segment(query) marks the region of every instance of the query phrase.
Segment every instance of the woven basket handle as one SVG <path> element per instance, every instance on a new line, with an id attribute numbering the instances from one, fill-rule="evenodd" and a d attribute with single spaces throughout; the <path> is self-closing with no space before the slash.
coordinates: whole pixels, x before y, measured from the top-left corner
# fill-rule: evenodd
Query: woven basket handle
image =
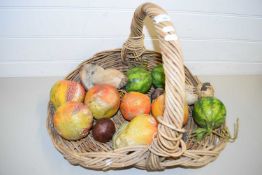
<path id="1" fill-rule="evenodd" d="M 164 70 L 166 78 L 165 81 L 165 106 L 164 117 L 158 117 L 160 123 L 157 136 L 151 146 L 150 149 L 153 156 L 148 157 L 171 157 L 179 157 L 186 150 L 185 145 L 182 139 L 182 134 L 183 130 L 182 127 L 184 111 L 185 77 L 183 59 L 180 43 L 170 18 L 162 8 L 152 3 L 145 3 L 137 8 L 134 14 L 131 26 L 131 33 L 127 41 L 124 45 L 121 54 L 123 61 L 126 61 L 126 58 L 131 57 L 135 58 L 141 56 L 144 50 L 143 35 L 143 30 L 144 20 L 147 15 L 153 22 L 160 44 Z M 148 160 L 152 163 L 153 160 Z"/>

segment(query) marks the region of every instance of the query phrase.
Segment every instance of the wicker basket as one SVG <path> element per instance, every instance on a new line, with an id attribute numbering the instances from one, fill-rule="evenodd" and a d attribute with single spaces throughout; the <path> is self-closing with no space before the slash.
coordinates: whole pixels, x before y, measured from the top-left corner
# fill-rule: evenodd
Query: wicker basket
<path id="1" fill-rule="evenodd" d="M 85 138 L 78 141 L 68 141 L 59 136 L 55 130 L 53 124 L 54 107 L 50 102 L 48 108 L 47 128 L 54 145 L 71 164 L 78 165 L 91 169 L 102 170 L 127 168 L 134 167 L 150 171 L 155 170 L 162 170 L 169 167 L 198 167 L 203 166 L 215 160 L 230 139 L 230 135 L 225 125 L 215 131 L 216 134 L 212 134 L 200 142 L 196 141 L 193 136 L 193 131 L 196 126 L 193 122 L 190 111 L 189 123 L 182 129 L 183 115 L 183 109 L 185 89 L 185 83 L 196 87 L 200 82 L 197 77 L 193 76 L 183 63 L 183 58 L 180 44 L 169 16 L 163 9 L 156 5 L 151 3 L 145 3 L 138 7 L 134 14 L 131 26 L 131 33 L 128 39 L 124 44 L 122 49 L 109 50 L 98 53 L 91 58 L 81 64 L 64 79 L 80 82 L 79 73 L 84 64 L 94 63 L 105 68 L 115 68 L 125 72 L 131 67 L 142 64 L 149 69 L 160 63 L 163 63 L 166 77 L 165 84 L 165 90 L 166 96 L 165 103 L 166 105 L 163 119 L 159 120 L 158 131 L 151 145 L 147 146 L 143 145 L 139 146 L 127 147 L 113 150 L 111 141 L 105 144 L 94 140 L 91 133 Z M 143 43 L 143 22 L 146 16 L 150 17 L 153 20 L 155 29 L 159 40 L 161 50 L 161 54 L 153 51 L 145 50 Z M 112 118 L 115 123 L 117 128 L 125 121 L 119 112 Z"/>

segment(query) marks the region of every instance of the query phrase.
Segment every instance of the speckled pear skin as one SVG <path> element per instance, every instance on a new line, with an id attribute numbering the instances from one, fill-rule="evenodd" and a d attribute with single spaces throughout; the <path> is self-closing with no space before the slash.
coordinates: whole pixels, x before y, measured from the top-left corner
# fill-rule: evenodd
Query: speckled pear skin
<path id="1" fill-rule="evenodd" d="M 113 86 L 106 84 L 102 84 L 100 85 L 96 85 L 89 89 L 85 97 L 85 103 L 88 107 L 92 113 L 95 119 L 110 118 L 117 112 L 120 104 L 120 95 L 116 88 Z"/>
<path id="2" fill-rule="evenodd" d="M 151 144 L 155 135 L 157 131 L 157 121 L 151 115 L 143 114 L 137 116 L 128 123 L 124 123 L 120 128 L 118 132 L 114 135 L 113 142 L 113 147 L 114 149 L 135 145 L 147 145 Z"/>
<path id="3" fill-rule="evenodd" d="M 82 103 L 76 102 L 68 102 L 59 107 L 55 113 L 53 119 L 54 126 L 59 135 L 68 140 L 77 140 L 82 138 L 88 135 L 90 128 L 92 127 L 93 119 L 92 113 L 90 111 L 87 107 L 87 106 Z"/>
<path id="4" fill-rule="evenodd" d="M 85 92 L 86 93 L 84 88 L 80 83 L 72 81 L 66 80 L 60 80 L 56 82 L 51 89 L 50 94 L 50 99 L 55 108 L 56 109 L 67 102 L 83 102 L 85 96 Z"/>

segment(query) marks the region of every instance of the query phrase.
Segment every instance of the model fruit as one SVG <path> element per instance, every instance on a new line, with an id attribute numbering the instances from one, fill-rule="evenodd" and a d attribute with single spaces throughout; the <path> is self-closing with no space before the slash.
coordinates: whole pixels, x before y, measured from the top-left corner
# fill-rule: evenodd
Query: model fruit
<path id="1" fill-rule="evenodd" d="M 94 86 L 93 78 L 93 74 L 94 76 L 95 72 L 102 71 L 104 70 L 104 68 L 98 65 L 94 64 L 87 64 L 83 65 L 81 69 L 79 75 L 80 73 L 80 79 L 86 90 L 87 90 Z"/>
<path id="2" fill-rule="evenodd" d="M 158 96 L 152 103 L 152 109 L 151 111 L 153 116 L 156 118 L 159 116 L 163 116 L 164 112 L 165 105 L 164 107 L 165 101 L 165 97 L 163 93 L 162 95 Z"/>
<path id="3" fill-rule="evenodd" d="M 137 116 L 128 123 L 124 123 L 120 128 L 113 138 L 113 147 L 114 149 L 135 145 L 147 145 L 151 144 L 155 134 L 156 134 L 157 130 L 157 124 L 156 120 L 152 116 L 144 114 Z"/>
<path id="4" fill-rule="evenodd" d="M 80 74 L 79 72 L 80 78 L 80 79 L 86 90 L 87 90 L 94 86 L 93 79 L 93 75 L 94 77 L 95 72 L 99 71 L 103 71 L 104 69 L 104 68 L 95 64 L 85 64 L 85 66 L 84 64 L 80 70 Z"/>
<path id="5" fill-rule="evenodd" d="M 50 99 L 52 103 L 56 109 L 67 102 L 73 101 L 76 102 L 83 102 L 85 95 L 85 90 L 83 86 L 80 83 L 72 81 L 66 80 L 60 80 L 54 84 L 50 92 Z"/>
<path id="6" fill-rule="evenodd" d="M 198 95 L 197 88 L 195 86 L 187 84 L 185 84 L 185 98 L 188 105 L 193 105 L 198 99 Z"/>
<path id="7" fill-rule="evenodd" d="M 186 103 L 184 106 L 184 112 L 183 125 L 186 125 L 188 121 L 189 117 L 189 107 Z"/>
<path id="8" fill-rule="evenodd" d="M 203 97 L 197 101 L 194 105 L 193 113 L 193 117 L 196 123 L 202 128 L 197 129 L 196 131 L 198 140 L 199 139 L 201 139 L 206 135 L 211 133 L 213 129 L 215 129 L 219 127 L 223 124 L 225 123 L 226 113 L 226 109 L 223 103 L 218 99 L 214 97 Z"/>
<path id="9" fill-rule="evenodd" d="M 153 116 L 156 118 L 159 116 L 163 116 L 165 107 L 165 97 L 163 93 L 162 95 L 161 95 L 152 102 L 152 109 L 151 111 Z M 189 113 L 189 109 L 187 104 L 185 104 L 184 107 L 184 112 L 183 125 L 186 125 L 188 121 Z"/>
<path id="10" fill-rule="evenodd" d="M 130 92 L 126 94 L 123 96 L 120 106 L 120 110 L 123 116 L 126 120 L 131 120 L 136 116 L 142 114 L 149 114 L 151 106 L 150 99 L 147 95 L 137 92 Z"/>
<path id="11" fill-rule="evenodd" d="M 212 85 L 208 82 L 204 82 L 206 83 L 200 84 L 197 86 L 198 94 L 199 98 L 204 97 L 213 97 L 214 95 L 214 89 Z"/>
<path id="12" fill-rule="evenodd" d="M 164 89 L 162 88 L 158 88 L 154 89 L 154 90 L 151 95 L 151 99 L 152 101 L 158 97 L 159 96 L 163 94 L 164 93 Z"/>
<path id="13" fill-rule="evenodd" d="M 190 105 L 194 104 L 199 98 L 204 97 L 213 97 L 214 95 L 214 89 L 210 83 L 208 82 L 204 82 L 206 83 L 199 83 L 197 86 L 186 84 L 185 89 L 185 93 L 187 104 Z"/>
<path id="14" fill-rule="evenodd" d="M 96 123 L 92 130 L 92 133 L 95 140 L 100 142 L 105 143 L 111 140 L 115 132 L 115 126 L 113 121 L 109 119 L 98 119 Z"/>
<path id="15" fill-rule="evenodd" d="M 127 81 L 127 77 L 120 71 L 115 69 L 106 69 L 104 70 L 99 70 L 94 73 L 93 78 L 93 83 L 96 84 L 108 84 L 113 86 L 117 88 L 121 88 L 125 85 Z"/>
<path id="16" fill-rule="evenodd" d="M 95 119 L 108 118 L 112 117 L 118 110 L 120 103 L 120 96 L 116 88 L 113 86 L 105 84 L 99 84 L 101 85 L 96 85 L 91 88 L 90 88 L 86 94 L 85 101 L 85 103 L 88 107 L 92 113 Z"/>
<path id="17" fill-rule="evenodd" d="M 128 80 L 126 85 L 126 89 L 128 92 L 133 91 L 142 92 L 140 93 L 145 93 L 150 89 L 152 82 L 152 80 L 151 73 L 145 69 L 140 67 L 135 67 L 127 71 L 127 76 Z"/>
<path id="18" fill-rule="evenodd" d="M 160 88 L 164 88 L 165 84 L 165 75 L 164 71 L 163 66 L 164 65 L 160 64 L 158 65 L 153 68 L 151 73 L 152 77 L 152 82 L 155 87 Z"/>
<path id="19" fill-rule="evenodd" d="M 90 111 L 87 106 L 82 103 L 76 102 L 68 102 L 59 107 L 55 113 L 53 119 L 54 126 L 59 135 L 66 139 L 71 140 L 77 140 L 87 136 L 92 125 L 93 119 L 93 117 Z"/>

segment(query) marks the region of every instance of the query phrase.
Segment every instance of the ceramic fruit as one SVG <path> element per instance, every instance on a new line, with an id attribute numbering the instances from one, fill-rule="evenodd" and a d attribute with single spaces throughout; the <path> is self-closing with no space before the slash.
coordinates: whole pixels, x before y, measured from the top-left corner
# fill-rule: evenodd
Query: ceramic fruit
<path id="1" fill-rule="evenodd" d="M 85 90 L 83 86 L 80 83 L 72 81 L 66 80 L 60 80 L 54 84 L 50 92 L 50 99 L 52 103 L 56 109 L 67 102 L 73 101 L 76 102 L 83 102 L 85 95 Z"/>
<path id="2" fill-rule="evenodd" d="M 206 134 L 210 134 L 211 133 L 213 129 L 219 128 L 221 125 L 225 123 L 226 115 L 226 110 L 225 106 L 220 100 L 215 97 L 202 97 L 194 104 L 193 115 L 193 117 L 195 121 L 202 129 L 197 130 L 197 136 L 199 139 L 203 138 Z"/>
<path id="3" fill-rule="evenodd" d="M 198 100 L 198 96 L 197 89 L 195 86 L 187 84 L 185 84 L 185 98 L 188 105 L 192 105 Z"/>
<path id="4" fill-rule="evenodd" d="M 115 149 L 129 146 L 138 145 L 147 145 L 151 144 L 155 134 L 156 134 L 157 130 L 157 123 L 155 119 L 151 115 L 144 114 L 140 115 L 139 115 L 134 118 L 128 123 L 124 123 L 120 128 L 113 138 L 113 148 Z"/>
<path id="5" fill-rule="evenodd" d="M 110 119 L 100 119 L 98 120 L 97 120 L 95 125 L 94 126 L 92 130 L 93 138 L 97 141 L 104 143 L 105 143 L 111 140 L 114 134 L 116 129 L 115 128 L 114 122 Z"/>
<path id="6" fill-rule="evenodd" d="M 131 120 L 136 116 L 142 114 L 149 114 L 151 106 L 150 99 L 147 95 L 137 92 L 130 92 L 126 94 L 123 96 L 120 106 L 120 110 L 124 118 L 129 121 L 130 120 Z"/>
<path id="7" fill-rule="evenodd" d="M 118 110 L 120 103 L 120 96 L 116 88 L 113 86 L 106 84 L 99 84 L 101 85 L 96 85 L 89 89 L 85 97 L 85 103 L 88 107 L 92 113 L 95 119 L 108 118 L 112 117 Z"/>
<path id="8" fill-rule="evenodd" d="M 94 72 L 93 79 L 93 83 L 96 84 L 109 84 L 115 87 L 120 89 L 121 88 L 125 85 L 127 81 L 127 77 L 120 71 L 116 69 L 107 69 L 103 70 L 96 70 L 98 71 Z"/>
<path id="9" fill-rule="evenodd" d="M 184 106 L 184 116 L 183 125 L 186 125 L 188 121 L 189 117 L 189 107 L 186 103 Z"/>
<path id="10" fill-rule="evenodd" d="M 199 126 L 202 127 L 208 127 L 212 129 L 214 129 L 220 127 L 225 121 L 226 113 L 226 109 L 223 103 L 218 99 L 214 97 L 202 97 L 201 99 L 196 102 L 193 111 L 193 115 L 194 119 Z"/>
<path id="11" fill-rule="evenodd" d="M 163 66 L 164 65 L 160 64 L 156 66 L 152 69 L 151 73 L 152 79 L 152 81 L 153 85 L 158 88 L 164 88 L 165 84 L 165 75 L 164 71 Z"/>
<path id="12" fill-rule="evenodd" d="M 150 89 L 152 82 L 152 80 L 151 73 L 145 69 L 140 67 L 135 67 L 127 71 L 127 76 L 128 80 L 126 85 L 126 89 L 128 92 L 135 91 L 143 93 L 145 93 Z"/>
<path id="13" fill-rule="evenodd" d="M 80 79 L 86 90 L 87 90 L 94 86 L 93 77 L 94 73 L 100 71 L 104 71 L 104 68 L 98 65 L 94 64 L 85 64 L 85 66 L 84 64 L 80 70 Z"/>
<path id="14" fill-rule="evenodd" d="M 66 139 L 71 140 L 77 140 L 87 136 L 92 125 L 93 119 L 92 113 L 91 112 L 88 108 L 87 106 L 82 103 L 76 102 L 68 102 L 59 107 L 55 113 L 53 119 L 54 126 L 59 135 Z"/>
<path id="15" fill-rule="evenodd" d="M 215 92 L 214 93 L 214 89 L 213 86 L 208 82 L 204 82 L 206 83 L 200 84 L 198 85 L 197 88 L 199 98 L 204 97 L 213 97 Z"/>
<path id="16" fill-rule="evenodd" d="M 162 88 L 158 88 L 154 89 L 154 90 L 151 95 L 151 99 L 152 101 L 158 97 L 159 96 L 163 94 L 164 93 L 164 89 Z"/>
<path id="17" fill-rule="evenodd" d="M 153 116 L 156 118 L 160 116 L 163 116 L 165 107 L 165 95 L 163 94 L 161 95 L 155 99 L 152 103 L 152 107 L 151 111 Z M 189 108 L 187 104 L 185 104 L 184 107 L 184 112 L 183 125 L 186 125 L 188 121 L 189 113 Z"/>
<path id="18" fill-rule="evenodd" d="M 158 96 L 154 101 L 153 99 L 152 106 L 152 110 L 151 108 L 152 115 L 156 118 L 159 116 L 163 116 L 164 112 L 165 97 L 163 93 L 162 95 Z"/>
<path id="19" fill-rule="evenodd" d="M 127 81 L 127 77 L 120 71 L 116 69 L 105 69 L 102 67 L 98 65 L 94 64 L 86 64 L 81 68 L 80 73 L 80 77 L 81 81 L 84 85 L 86 89 L 90 89 L 92 87 L 97 84 L 109 84 L 117 88 L 121 88 L 125 85 Z"/>

